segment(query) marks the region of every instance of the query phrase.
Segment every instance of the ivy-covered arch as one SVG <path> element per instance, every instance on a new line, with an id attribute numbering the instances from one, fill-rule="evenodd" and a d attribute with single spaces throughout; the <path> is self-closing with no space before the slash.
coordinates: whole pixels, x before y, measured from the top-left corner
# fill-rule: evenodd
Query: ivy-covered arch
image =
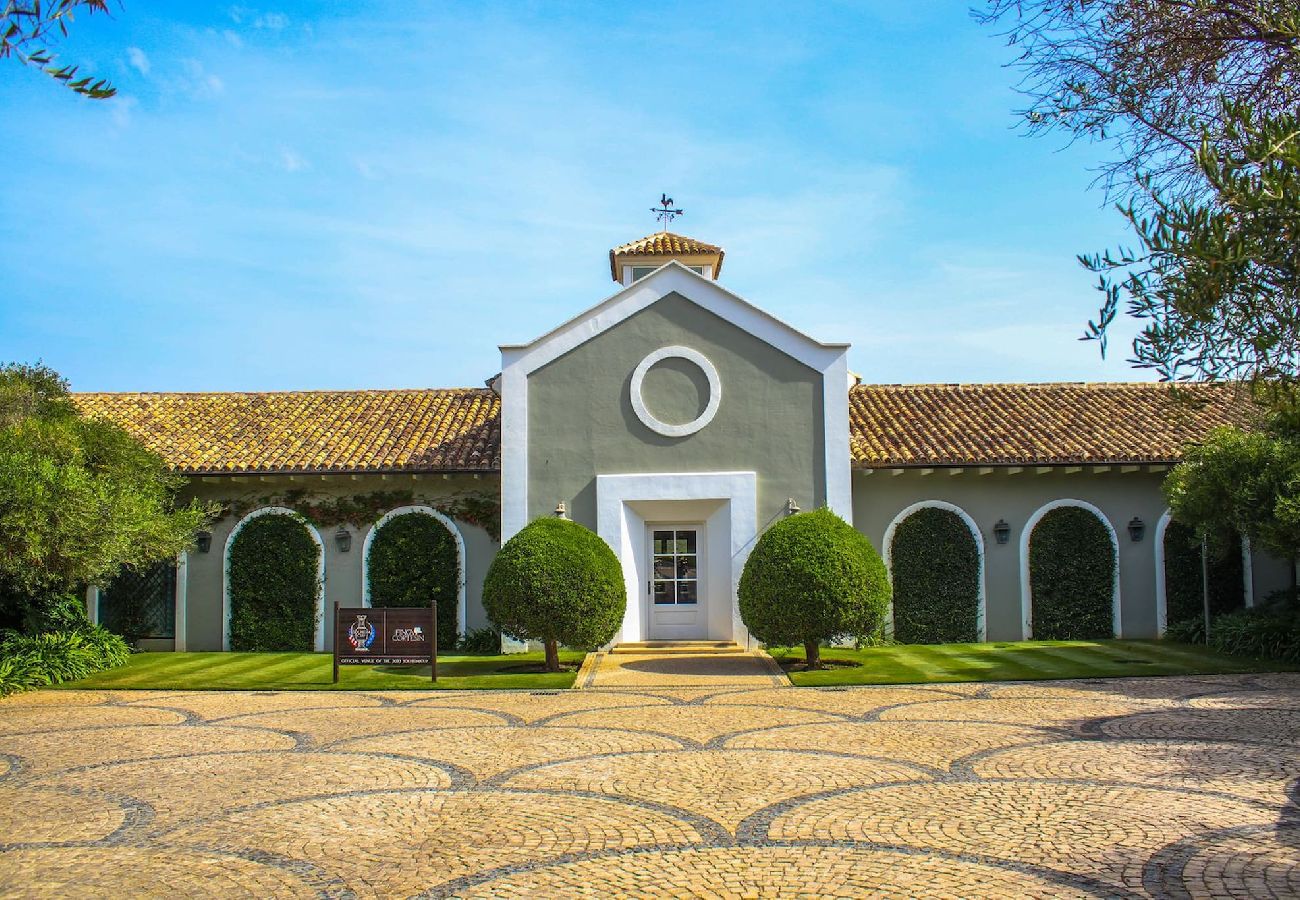
<path id="1" fill-rule="evenodd" d="M 1201 555 L 1202 549 L 1191 528 L 1172 518 L 1171 512 L 1166 510 L 1157 524 L 1154 548 L 1156 556 L 1157 602 L 1159 631 L 1162 635 L 1168 626 L 1202 618 L 1204 613 Z M 1220 547 L 1211 549 L 1208 569 L 1210 610 L 1212 617 L 1252 605 L 1252 598 L 1248 542 L 1234 531 L 1225 538 Z"/>
<path id="2" fill-rule="evenodd" d="M 380 518 L 368 532 L 363 545 L 362 602 L 367 606 L 429 606 L 432 598 L 438 600 L 439 647 L 451 649 L 465 629 L 466 605 L 465 551 L 463 537 L 452 519 L 429 506 L 413 505 L 393 509 Z"/>
<path id="3" fill-rule="evenodd" d="M 233 528 L 225 544 L 223 588 L 224 650 L 325 650 L 324 595 L 325 568 L 324 545 L 316 528 L 306 518 L 285 507 L 267 506 L 248 513 Z"/>
<path id="4" fill-rule="evenodd" d="M 1086 640 L 1121 636 L 1118 540 L 1114 528 L 1101 510 L 1084 500 L 1066 499 L 1048 502 L 1030 517 L 1021 534 L 1021 582 L 1024 639 L 1049 640 Z"/>
<path id="5" fill-rule="evenodd" d="M 984 547 L 980 531 L 969 515 L 959 507 L 943 501 L 929 500 L 913 504 L 900 512 L 889 525 L 882 543 L 883 555 L 893 583 L 893 638 L 904 643 L 941 643 L 978 641 L 985 639 Z"/>

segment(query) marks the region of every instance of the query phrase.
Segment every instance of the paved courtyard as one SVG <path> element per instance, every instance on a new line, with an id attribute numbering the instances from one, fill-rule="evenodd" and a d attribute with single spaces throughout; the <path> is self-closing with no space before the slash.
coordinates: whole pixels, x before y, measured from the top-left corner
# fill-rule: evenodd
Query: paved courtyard
<path id="1" fill-rule="evenodd" d="M 1118 681 L 834 689 L 743 687 L 499 693 L 36 693 L 0 702 L 0 892 L 5 895 L 440 896 L 706 895 L 1071 896 L 1300 896 L 1300 675 L 1259 675 Z"/>

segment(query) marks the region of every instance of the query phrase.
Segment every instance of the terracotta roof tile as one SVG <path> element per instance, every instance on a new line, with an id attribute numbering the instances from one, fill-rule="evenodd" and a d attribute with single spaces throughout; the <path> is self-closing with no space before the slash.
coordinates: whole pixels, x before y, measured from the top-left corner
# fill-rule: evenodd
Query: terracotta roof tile
<path id="1" fill-rule="evenodd" d="M 850 441 L 853 466 L 864 468 L 932 465 L 1101 463 L 1110 462 L 1170 462 L 1179 459 L 1184 444 L 1202 439 L 1214 426 L 1247 424 L 1252 404 L 1231 385 L 1195 385 L 1182 388 L 1191 403 L 1174 400 L 1167 385 L 1147 383 L 1055 384 L 1005 384 L 857 385 L 850 390 Z"/>
<path id="2" fill-rule="evenodd" d="M 73 395 L 84 413 L 115 421 L 161 455 L 177 470 L 186 474 L 500 471 L 499 398 L 488 389 L 430 389 L 426 390 L 235 393 L 85 393 Z M 913 466 L 1163 462 L 1177 461 L 1184 445 L 1219 425 L 1248 423 L 1251 404 L 1230 387 L 1202 385 L 1185 388 L 1197 404 L 1177 403 L 1163 384 L 1058 384 L 860 385 L 849 390 L 850 442 L 852 465 L 863 468 Z"/>
<path id="3" fill-rule="evenodd" d="M 241 393 L 80 393 L 73 396 L 85 414 L 113 420 L 164 457 L 178 471 L 191 474 L 365 472 L 370 471 L 500 471 L 499 399 L 488 389 L 433 389 Z"/>
<path id="4" fill-rule="evenodd" d="M 619 273 L 617 269 L 617 260 L 624 257 L 647 257 L 717 255 L 715 278 L 720 274 L 725 253 L 721 247 L 671 232 L 661 231 L 612 249 L 609 254 L 611 274 L 615 281 L 619 281 Z"/>

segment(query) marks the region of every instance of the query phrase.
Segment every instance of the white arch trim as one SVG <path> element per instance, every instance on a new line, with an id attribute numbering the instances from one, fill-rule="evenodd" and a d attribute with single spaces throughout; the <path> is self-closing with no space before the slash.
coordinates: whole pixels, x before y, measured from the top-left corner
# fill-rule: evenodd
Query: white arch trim
<path id="1" fill-rule="evenodd" d="M 1166 531 L 1172 519 L 1171 510 L 1166 509 L 1159 518 L 1154 533 L 1154 543 L 1156 612 L 1157 636 L 1164 637 L 1167 627 L 1167 587 L 1165 569 L 1166 554 L 1165 547 Z"/>
<path id="2" fill-rule="evenodd" d="M 369 579 L 369 560 L 371 545 L 375 536 L 386 523 L 397 516 L 409 514 L 422 514 L 431 516 L 438 521 L 452 534 L 456 547 L 458 568 L 457 581 L 457 634 L 463 636 L 466 632 L 467 599 L 466 554 L 463 536 L 453 520 L 437 510 L 425 505 L 411 505 L 393 509 L 383 515 L 368 531 L 363 542 L 362 553 L 362 604 L 367 607 L 371 606 Z"/>
<path id="3" fill-rule="evenodd" d="M 985 549 L 982 533 L 972 517 L 962 508 L 946 501 L 936 500 L 924 500 L 909 505 L 899 512 L 889 524 L 884 534 L 882 545 L 882 556 L 892 583 L 892 543 L 897 527 L 910 516 L 924 508 L 937 508 L 956 514 L 965 524 L 971 533 L 976 545 L 978 558 L 978 589 L 977 634 L 980 642 L 987 640 Z M 892 634 L 893 614 L 893 603 L 891 598 L 889 626 Z"/>
<path id="4" fill-rule="evenodd" d="M 222 649 L 227 652 L 230 648 L 230 619 L 231 615 L 230 580 L 230 553 L 236 537 L 250 521 L 265 515 L 283 515 L 291 518 L 303 525 L 318 548 L 318 591 L 316 602 L 315 651 L 325 651 L 325 550 L 324 543 L 316 527 L 302 515 L 288 508 L 276 506 L 269 506 L 254 510 L 238 521 L 227 538 L 223 549 L 223 632 Z"/>
<path id="5" fill-rule="evenodd" d="M 1108 517 L 1095 505 L 1078 499 L 1066 498 L 1046 503 L 1033 513 L 1026 522 L 1020 535 L 1020 577 L 1022 620 L 1022 639 L 1029 640 L 1032 635 L 1032 595 L 1029 562 L 1029 545 L 1032 533 L 1039 521 L 1051 511 L 1064 507 L 1076 507 L 1084 509 L 1096 516 L 1105 527 L 1112 543 L 1113 560 L 1112 615 L 1113 637 L 1122 638 L 1119 546 L 1117 534 Z"/>

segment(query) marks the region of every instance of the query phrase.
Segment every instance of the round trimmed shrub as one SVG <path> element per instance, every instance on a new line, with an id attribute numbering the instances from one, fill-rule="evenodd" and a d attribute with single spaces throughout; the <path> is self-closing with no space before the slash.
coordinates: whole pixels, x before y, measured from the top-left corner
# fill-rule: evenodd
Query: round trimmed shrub
<path id="1" fill-rule="evenodd" d="M 415 511 L 390 518 L 374 535 L 368 548 L 367 579 L 371 605 L 375 607 L 429 607 L 434 599 L 438 604 L 438 646 L 444 650 L 454 649 L 457 642 L 457 602 L 460 576 L 458 555 L 454 537 L 444 524 L 428 513 Z"/>
<path id="2" fill-rule="evenodd" d="M 622 623 L 627 600 L 621 565 L 609 546 L 598 535 L 574 521 L 556 518 L 536 519 L 507 541 L 495 557 L 484 580 L 483 599 L 487 615 L 503 632 L 520 640 L 542 641 L 545 646 L 547 671 L 559 671 L 558 645 L 592 649 L 611 640 Z"/>
<path id="3" fill-rule="evenodd" d="M 1192 529 L 1177 520 L 1171 520 L 1166 528 L 1164 538 L 1164 567 L 1166 594 L 1166 619 L 1170 627 L 1178 628 L 1188 622 L 1203 622 L 1204 610 L 1201 557 L 1201 543 Z M 1234 533 L 1217 547 L 1211 547 L 1208 568 L 1211 617 L 1243 609 L 1245 600 L 1241 537 Z"/>
<path id="4" fill-rule="evenodd" d="M 890 548 L 892 577 L 894 638 L 901 643 L 919 644 L 978 641 L 979 591 L 979 554 L 975 538 L 965 521 L 953 511 L 936 507 L 923 507 L 896 525 Z"/>
<path id="5" fill-rule="evenodd" d="M 1052 509 L 1036 524 L 1029 541 L 1032 637 L 1037 640 L 1094 640 L 1114 637 L 1113 609 L 1115 553 L 1109 532 L 1095 514 L 1084 508 L 1069 506 Z"/>
<path id="6" fill-rule="evenodd" d="M 844 637 L 864 638 L 880 629 L 890 600 L 889 578 L 882 560 L 866 538 L 828 508 L 788 516 L 774 524 L 759 539 L 746 562 L 739 586 L 738 598 L 742 620 L 753 635 L 768 645 L 785 646 L 804 645 L 808 668 L 820 667 L 820 643 Z"/>
<path id="7" fill-rule="evenodd" d="M 230 649 L 240 651 L 313 651 L 317 617 L 316 603 L 321 585 L 318 573 L 321 552 L 303 521 L 295 515 L 267 514 L 246 522 L 232 542 L 228 564 L 230 595 Z"/>

